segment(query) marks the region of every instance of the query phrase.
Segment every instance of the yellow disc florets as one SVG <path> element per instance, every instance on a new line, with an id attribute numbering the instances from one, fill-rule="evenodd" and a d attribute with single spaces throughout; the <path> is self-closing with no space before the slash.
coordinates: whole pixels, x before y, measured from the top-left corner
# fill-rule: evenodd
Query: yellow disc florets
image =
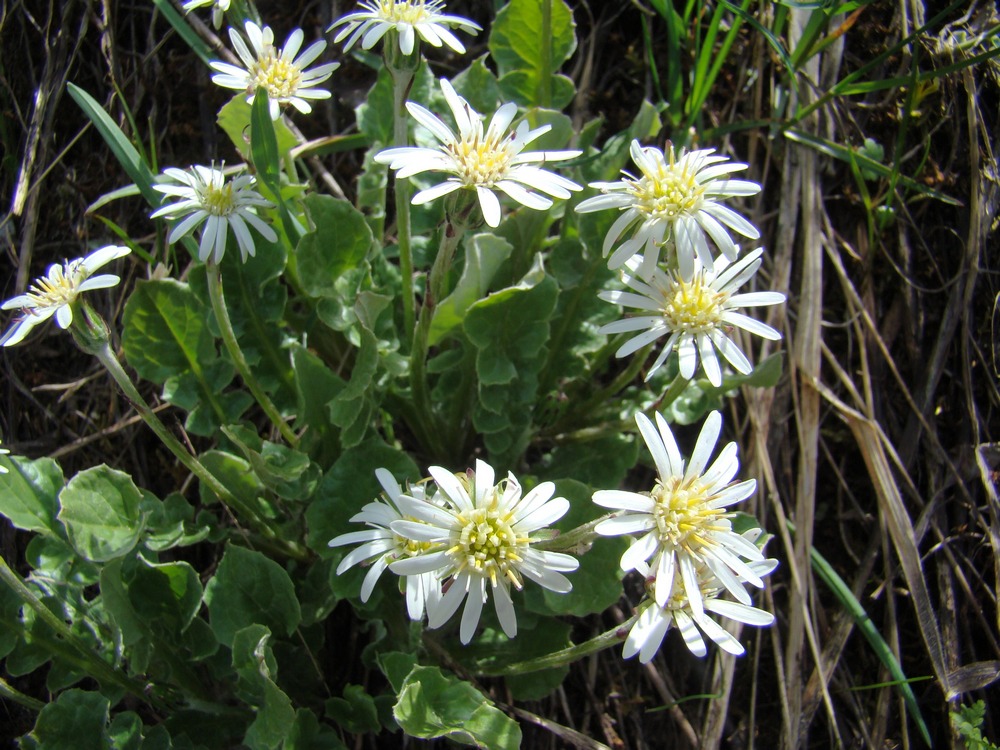
<path id="1" fill-rule="evenodd" d="M 252 77 L 251 88 L 255 91 L 260 88 L 265 89 L 271 99 L 280 100 L 286 100 L 296 94 L 300 86 L 303 74 L 301 69 L 288 60 L 276 55 L 273 48 L 268 50 L 266 55 L 262 56 L 251 71 Z"/>
<path id="2" fill-rule="evenodd" d="M 680 160 L 675 158 L 675 154 L 672 146 L 668 146 L 666 152 L 669 162 L 656 158 L 656 171 L 648 172 L 643 168 L 643 177 L 637 180 L 627 180 L 631 191 L 635 197 L 634 207 L 644 214 L 658 219 L 673 220 L 684 214 L 691 215 L 701 209 L 705 187 L 696 180 L 697 171 L 690 168 L 689 161 L 682 152 Z"/>
<path id="3" fill-rule="evenodd" d="M 201 207 L 210 214 L 216 216 L 229 216 L 236 208 L 236 204 L 233 198 L 233 186 L 231 182 L 226 182 L 221 185 L 207 183 L 200 195 Z"/>
<path id="4" fill-rule="evenodd" d="M 516 153 L 512 146 L 515 134 L 504 136 L 487 134 L 484 138 L 478 133 L 471 137 L 464 137 L 458 142 L 447 146 L 447 150 L 454 158 L 458 166 L 458 173 L 465 185 L 491 187 L 506 177 L 510 163 Z"/>
<path id="5" fill-rule="evenodd" d="M 513 511 L 501 507 L 500 499 L 504 493 L 502 484 L 490 490 L 480 507 L 464 512 L 456 517 L 462 528 L 450 551 L 456 558 L 459 568 L 489 579 L 495 588 L 500 578 L 506 578 L 518 588 L 522 587 L 522 580 L 517 568 L 522 561 L 520 550 L 529 543 L 528 537 L 519 537 L 513 526 Z"/>
<path id="6" fill-rule="evenodd" d="M 704 332 L 718 327 L 729 295 L 715 290 L 707 283 L 703 272 L 697 272 L 690 281 L 685 281 L 679 277 L 672 277 L 668 286 L 663 290 L 664 298 L 661 312 L 671 330 L 694 333 Z"/>
<path id="7" fill-rule="evenodd" d="M 80 272 L 82 261 L 77 260 L 59 265 L 54 265 L 49 268 L 47 275 L 39 278 L 33 283 L 26 295 L 34 304 L 26 307 L 37 309 L 57 307 L 72 303 L 79 293 L 78 288 L 81 281 Z"/>
<path id="8" fill-rule="evenodd" d="M 394 23 L 401 23 L 416 24 L 428 20 L 430 16 L 423 0 L 379 0 L 379 14 L 387 21 Z"/>
<path id="9" fill-rule="evenodd" d="M 727 531 L 729 523 L 721 523 L 729 516 L 724 510 L 710 506 L 710 497 L 700 479 L 696 477 L 685 480 L 681 477 L 669 477 L 665 484 L 658 481 L 651 494 L 655 503 L 653 515 L 661 542 L 689 551 L 694 551 L 701 547 L 711 546 L 710 533 L 714 531 Z"/>

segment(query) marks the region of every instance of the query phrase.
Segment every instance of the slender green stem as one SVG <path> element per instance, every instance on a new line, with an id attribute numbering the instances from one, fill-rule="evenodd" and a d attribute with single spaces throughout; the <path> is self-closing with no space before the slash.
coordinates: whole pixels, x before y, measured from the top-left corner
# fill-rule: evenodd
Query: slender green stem
<path id="1" fill-rule="evenodd" d="M 551 539 L 537 543 L 534 549 L 553 551 L 583 553 L 591 547 L 594 540 L 600 537 L 594 530 L 598 524 L 606 520 L 622 515 L 621 510 L 603 515 L 569 531 L 558 535 Z"/>
<path id="2" fill-rule="evenodd" d="M 536 658 L 494 669 L 484 669 L 480 673 L 486 675 L 502 675 L 507 676 L 525 674 L 542 670 L 564 666 L 572 663 L 586 656 L 612 647 L 625 640 L 631 627 L 637 619 L 637 614 L 619 625 L 585 642 Z"/>
<path id="3" fill-rule="evenodd" d="M 221 502 L 235 511 L 251 525 L 270 546 L 295 559 L 305 561 L 311 557 L 308 551 L 297 544 L 282 539 L 253 508 L 232 493 L 199 461 L 187 451 L 153 411 L 134 385 L 108 344 L 92 351 L 108 371 L 141 417 L 176 458 L 210 490 Z"/>
<path id="4" fill-rule="evenodd" d="M 287 443 L 294 448 L 298 443 L 298 438 L 282 416 L 251 371 L 236 338 L 225 302 L 223 285 L 219 265 L 210 261 L 207 266 L 208 286 L 212 307 L 225 345 L 240 375 L 267 416 L 278 429 Z"/>
<path id="5" fill-rule="evenodd" d="M 429 335 L 436 305 L 447 294 L 447 278 L 453 256 L 464 232 L 465 226 L 454 222 L 448 217 L 442 230 L 440 246 L 432 268 L 428 282 L 428 290 L 414 331 L 410 355 L 410 381 L 414 404 L 421 418 L 431 428 L 425 431 L 433 436 L 434 444 L 425 447 L 440 456 L 442 446 L 438 437 L 444 433 L 438 428 L 436 415 L 431 402 L 426 375 L 426 366 L 429 349 Z"/>
<path id="6" fill-rule="evenodd" d="M 147 702 L 155 702 L 146 694 L 145 685 L 130 678 L 106 662 L 75 634 L 64 621 L 48 608 L 9 566 L 4 558 L 0 555 L 0 580 L 13 590 L 24 604 L 31 608 L 53 631 L 76 650 L 83 659 L 83 665 L 92 676 L 102 682 L 119 686 L 136 696 Z"/>
<path id="7" fill-rule="evenodd" d="M 396 177 L 394 186 L 397 234 L 403 290 L 403 303 L 404 331 L 413 331 L 415 324 L 415 300 L 411 235 L 410 204 L 410 184 L 408 180 Z M 414 71 L 394 69 L 392 73 L 393 83 L 393 104 L 394 146 L 405 147 L 409 142 L 405 104 L 414 76 Z"/>
<path id="8" fill-rule="evenodd" d="M 40 711 L 46 704 L 18 691 L 14 688 L 2 678 L 0 678 L 0 698 L 12 701 L 34 711 Z"/>

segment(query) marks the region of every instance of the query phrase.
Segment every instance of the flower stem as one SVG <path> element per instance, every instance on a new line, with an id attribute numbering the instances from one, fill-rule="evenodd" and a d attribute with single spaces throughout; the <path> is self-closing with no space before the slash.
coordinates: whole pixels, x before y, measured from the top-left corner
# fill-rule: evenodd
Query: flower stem
<path id="1" fill-rule="evenodd" d="M 48 608 L 9 566 L 4 558 L 0 555 L 0 580 L 13 590 L 23 603 L 33 610 L 50 628 L 77 652 L 82 659 L 81 665 L 96 679 L 102 683 L 116 685 L 145 701 L 157 705 L 158 701 L 146 694 L 145 685 L 130 678 L 105 661 L 92 650 L 89 645 L 80 639 L 61 618 Z M 71 660 L 72 656 L 67 654 Z"/>
<path id="2" fill-rule="evenodd" d="M 497 668 L 481 670 L 480 674 L 492 676 L 506 676 L 524 674 L 567 665 L 589 655 L 612 647 L 625 640 L 631 627 L 637 619 L 637 614 L 623 623 L 589 640 L 543 656 Z"/>
<path id="3" fill-rule="evenodd" d="M 238 344 L 226 306 L 220 268 L 217 263 L 209 262 L 207 266 L 208 286 L 212 307 L 225 345 L 240 375 L 267 416 L 278 429 L 285 441 L 294 448 L 298 443 L 298 437 L 281 416 L 277 408 L 265 392 L 252 372 Z"/>
<path id="4" fill-rule="evenodd" d="M 430 429 L 426 430 L 434 444 L 426 446 L 436 455 L 442 455 L 438 437 L 443 434 L 438 428 L 429 393 L 426 374 L 426 366 L 429 349 L 429 335 L 436 305 L 446 293 L 448 272 L 452 258 L 464 232 L 464 225 L 455 223 L 448 217 L 442 230 L 440 246 L 429 277 L 425 299 L 420 311 L 419 319 L 414 329 L 410 355 L 410 381 L 413 400 L 418 412 L 425 421 L 430 423 Z"/>
<path id="5" fill-rule="evenodd" d="M 403 290 L 403 303 L 404 331 L 414 331 L 415 321 L 415 296 L 413 280 L 413 267 L 410 212 L 410 184 L 408 180 L 396 177 L 394 184 L 397 234 Z M 393 87 L 393 138 L 395 147 L 406 147 L 409 141 L 405 104 L 415 73 L 411 70 L 392 69 Z"/>
<path id="6" fill-rule="evenodd" d="M 303 561 L 310 559 L 310 553 L 300 545 L 281 538 L 253 508 L 229 491 L 204 465 L 188 452 L 167 428 L 141 395 L 107 343 L 101 348 L 93 352 L 108 371 L 141 417 L 163 443 L 187 469 L 199 479 L 223 504 L 237 512 L 263 537 L 268 546 L 292 558 Z"/>

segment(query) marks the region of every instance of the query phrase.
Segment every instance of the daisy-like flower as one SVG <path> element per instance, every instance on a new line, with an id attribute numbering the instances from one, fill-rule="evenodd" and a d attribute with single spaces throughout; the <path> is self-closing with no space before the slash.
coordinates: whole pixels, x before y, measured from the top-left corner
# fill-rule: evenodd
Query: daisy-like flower
<path id="1" fill-rule="evenodd" d="M 728 179 L 727 174 L 748 168 L 746 164 L 731 162 L 724 156 L 713 156 L 714 149 L 675 152 L 672 145 L 667 144 L 667 155 L 655 147 L 642 147 L 637 139 L 630 146 L 632 158 L 642 175 L 637 178 L 624 171 L 624 179 L 616 182 L 596 182 L 589 185 L 604 193 L 578 203 L 576 210 L 583 213 L 615 208 L 623 211 L 605 236 L 603 252 L 606 257 L 622 235 L 634 229 L 632 237 L 621 244 L 611 255 L 608 262 L 609 268 L 616 269 L 642 250 L 644 259 L 639 274 L 648 279 L 659 260 L 660 247 L 666 243 L 673 245 L 681 278 L 690 279 L 694 272 L 694 257 L 698 256 L 706 267 L 711 266 L 713 258 L 705 234 L 709 235 L 725 256 L 732 260 L 736 260 L 738 249 L 728 229 L 753 240 L 759 238 L 759 231 L 741 215 L 719 202 L 723 198 L 754 195 L 760 191 L 761 185 L 750 181 Z"/>
<path id="2" fill-rule="evenodd" d="M 563 516 L 569 508 L 568 499 L 552 496 L 556 487 L 550 482 L 543 482 L 522 498 L 521 486 L 513 475 L 495 485 L 495 469 L 478 459 L 474 472 L 456 475 L 441 467 L 433 466 L 428 469 L 438 488 L 438 500 L 442 506 L 401 496 L 398 500 L 400 512 L 417 520 L 401 520 L 390 523 L 392 531 L 413 541 L 441 545 L 440 549 L 390 563 L 390 569 L 401 575 L 434 574 L 443 584 L 444 594 L 438 602 L 428 602 L 429 627 L 438 628 L 448 621 L 465 599 L 460 631 L 461 642 L 467 645 L 475 632 L 488 591 L 492 587 L 494 606 L 503 631 L 512 639 L 517 633 L 516 617 L 510 593 L 511 584 L 520 591 L 526 577 L 550 590 L 565 594 L 571 590 L 571 583 L 562 573 L 576 570 L 579 562 L 571 555 L 534 549 L 530 546 L 545 536 L 536 534 Z"/>
<path id="3" fill-rule="evenodd" d="M 418 542 L 402 537 L 391 530 L 390 525 L 406 518 L 398 509 L 399 498 L 404 494 L 388 469 L 380 468 L 374 473 L 384 490 L 386 501 L 375 500 L 367 505 L 349 521 L 369 525 L 370 530 L 345 533 L 331 540 L 328 546 L 333 547 L 354 544 L 361 545 L 344 557 L 336 568 L 338 576 L 356 564 L 367 561 L 372 565 L 364 579 L 361 591 L 361 602 L 367 601 L 382 574 L 391 562 L 432 551 L 441 546 L 426 542 Z M 427 602 L 436 602 L 440 597 L 440 584 L 431 572 L 405 576 L 405 590 L 408 613 L 412 620 L 421 620 Z M 409 489 L 409 496 L 414 503 L 430 502 L 423 487 L 419 485 Z"/>
<path id="4" fill-rule="evenodd" d="M 222 170 L 201 166 L 195 166 L 186 171 L 174 168 L 165 169 L 164 174 L 179 184 L 154 184 L 154 189 L 179 200 L 163 206 L 151 214 L 152 218 L 166 217 L 180 220 L 174 227 L 167 240 L 172 244 L 203 224 L 199 246 L 199 259 L 206 263 L 210 257 L 215 264 L 222 261 L 230 227 L 235 236 L 243 259 L 255 255 L 255 246 L 248 224 L 269 242 L 275 242 L 278 237 L 271 227 L 255 214 L 255 207 L 265 207 L 273 205 L 253 189 L 254 178 L 244 172 L 228 180 Z"/>
<path id="5" fill-rule="evenodd" d="M 768 626 L 774 622 L 774 615 L 750 605 L 719 598 L 726 590 L 706 566 L 702 565 L 696 569 L 696 580 L 703 609 L 696 612 L 684 592 L 682 581 L 676 579 L 671 587 L 672 594 L 662 607 L 652 600 L 640 613 L 630 631 L 623 648 L 623 659 L 639 654 L 640 663 L 648 663 L 654 656 L 671 626 L 676 626 L 689 650 L 696 656 L 703 657 L 708 653 L 702 632 L 725 651 L 736 656 L 742 655 L 746 651 L 738 639 L 707 615 L 711 613 L 740 623 L 757 626 Z M 750 568 L 761 579 L 773 571 L 777 564 L 776 560 L 768 559 L 748 564 Z M 638 568 L 644 574 L 649 571 L 644 564 Z M 674 572 L 675 580 L 680 572 Z"/>
<path id="6" fill-rule="evenodd" d="M 229 9 L 231 4 L 231 0 L 188 0 L 183 4 L 182 8 L 185 13 L 189 13 L 193 10 L 203 7 L 211 6 L 212 14 L 212 21 L 214 28 L 219 29 L 224 19 L 224 15 Z"/>
<path id="7" fill-rule="evenodd" d="M 713 464 L 706 469 L 721 430 L 722 416 L 717 410 L 708 415 L 689 461 L 685 464 L 667 422 L 657 413 L 655 426 L 644 414 L 637 414 L 636 423 L 656 465 L 657 479 L 651 493 L 642 493 L 614 490 L 596 492 L 592 499 L 597 505 L 625 512 L 596 525 L 595 531 L 602 535 L 643 534 L 622 556 L 619 566 L 626 571 L 638 569 L 647 562 L 655 578 L 654 599 L 661 608 L 667 604 L 677 585 L 690 604 L 691 611 L 702 614 L 704 607 L 698 576 L 699 566 L 705 566 L 738 601 L 750 605 L 742 580 L 760 588 L 764 583 L 743 558 L 752 562 L 765 559 L 757 547 L 732 529 L 728 507 L 751 496 L 756 488 L 756 480 L 732 482 L 739 468 L 736 442 L 726 444 Z"/>
<path id="8" fill-rule="evenodd" d="M 458 127 L 457 134 L 433 113 L 416 103 L 407 102 L 406 106 L 411 115 L 442 144 L 437 148 L 415 147 L 390 148 L 378 154 L 374 159 L 397 171 L 396 178 L 404 178 L 428 171 L 440 171 L 453 175 L 444 182 L 419 192 L 412 199 L 413 204 L 420 205 L 462 188 L 476 191 L 485 221 L 490 227 L 498 227 L 501 216 L 500 203 L 494 191 L 498 189 L 521 204 L 534 209 L 548 209 L 554 201 L 534 191 L 539 191 L 555 198 L 567 198 L 582 187 L 568 179 L 540 168 L 534 164 L 574 158 L 582 152 L 571 150 L 536 152 L 523 152 L 524 147 L 551 129 L 549 124 L 532 130 L 524 120 L 512 131 L 508 130 L 518 110 L 514 103 L 506 103 L 498 109 L 484 131 L 483 118 L 459 95 L 447 79 L 441 79 L 440 85 Z"/>
<path id="9" fill-rule="evenodd" d="M 333 40 L 336 44 L 347 38 L 343 50 L 348 51 L 360 38 L 362 48 L 367 50 L 372 48 L 389 30 L 398 32 L 400 52 L 408 56 L 414 51 L 417 34 L 425 42 L 435 47 L 440 47 L 445 44 L 457 53 L 463 54 L 466 49 L 448 27 L 457 27 L 468 33 L 474 34 L 482 29 L 478 24 L 461 17 L 443 13 L 444 7 L 442 0 L 363 0 L 359 3 L 362 8 L 341 18 L 330 27 L 330 31 L 339 26 L 344 25 Z"/>
<path id="10" fill-rule="evenodd" d="M 10 346 L 21 342 L 31 329 L 54 316 L 59 327 L 67 329 L 73 321 L 73 306 L 81 292 L 116 286 L 120 281 L 120 277 L 112 274 L 93 275 L 96 270 L 114 260 L 130 253 L 130 248 L 123 246 L 106 246 L 95 251 L 84 258 L 50 265 L 45 275 L 35 280 L 28 292 L 6 301 L 0 307 L 5 310 L 20 309 L 22 313 L 13 326 L 0 339 L 0 345 Z"/>
<path id="11" fill-rule="evenodd" d="M 740 348 L 726 333 L 732 325 L 769 340 L 778 340 L 782 336 L 777 330 L 740 312 L 740 308 L 780 304 L 785 301 L 785 294 L 770 291 L 735 294 L 736 290 L 748 281 L 760 268 L 762 251 L 758 249 L 732 265 L 721 255 L 709 268 L 702 268 L 700 261 L 695 261 L 695 271 L 687 282 L 678 272 L 666 272 L 656 268 L 647 282 L 641 280 L 635 272 L 639 265 L 636 259 L 630 260 L 621 279 L 632 291 L 606 291 L 599 294 L 601 299 L 647 313 L 612 322 L 601 327 L 598 331 L 608 334 L 640 332 L 621 346 L 615 355 L 622 358 L 664 336 L 669 336 L 645 379 L 650 379 L 674 349 L 678 350 L 680 373 L 687 379 L 694 377 L 699 357 L 706 376 L 713 386 L 721 387 L 722 375 L 716 350 L 738 371 L 744 374 L 752 373 L 752 365 Z"/>
<path id="12" fill-rule="evenodd" d="M 265 89 L 269 95 L 271 119 L 276 120 L 280 115 L 280 107 L 289 104 L 302 113 L 307 114 L 313 110 L 307 100 L 330 99 L 331 92 L 314 87 L 329 78 L 340 63 L 325 63 L 311 70 L 305 69 L 325 51 L 327 44 L 325 40 L 317 40 L 299 55 L 304 36 L 302 29 L 296 29 L 289 35 L 283 48 L 275 49 L 272 29 L 266 26 L 262 28 L 251 21 L 245 21 L 245 31 L 250 43 L 250 48 L 236 29 L 230 27 L 229 34 L 234 47 L 245 68 L 218 61 L 211 62 L 210 66 L 216 71 L 211 80 L 222 87 L 246 91 L 251 103 L 258 89 Z"/>

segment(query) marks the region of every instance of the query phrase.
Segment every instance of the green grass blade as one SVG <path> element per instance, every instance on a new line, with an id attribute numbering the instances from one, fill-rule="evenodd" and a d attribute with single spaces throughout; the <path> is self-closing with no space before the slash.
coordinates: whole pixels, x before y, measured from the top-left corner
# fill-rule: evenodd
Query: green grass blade
<path id="1" fill-rule="evenodd" d="M 117 159 L 151 206 L 158 206 L 162 198 L 161 194 L 153 190 L 154 176 L 148 166 L 130 140 L 95 99 L 81 88 L 71 83 L 67 83 L 69 94 L 97 129 Z"/>
<path id="2" fill-rule="evenodd" d="M 889 166 L 880 163 L 848 147 L 825 140 L 799 130 L 791 129 L 785 132 L 785 136 L 790 140 L 810 147 L 819 152 L 850 164 L 854 163 L 890 180 L 895 179 L 907 189 L 926 197 L 951 205 L 957 206 L 962 205 L 960 201 L 945 194 L 930 188 L 911 178 L 902 175 L 896 170 Z"/>
<path id="3" fill-rule="evenodd" d="M 853 617 L 857 626 L 875 653 L 891 675 L 911 715 L 928 747 L 932 746 L 930 734 L 907 678 L 891 649 L 881 635 L 861 603 L 856 598 L 850 588 L 814 547 L 810 552 L 812 567 L 845 608 Z"/>
<path id="4" fill-rule="evenodd" d="M 208 46 L 198 35 L 187 21 L 176 9 L 169 0 L 153 0 L 153 3 L 196 55 L 207 65 L 216 57 Z"/>

